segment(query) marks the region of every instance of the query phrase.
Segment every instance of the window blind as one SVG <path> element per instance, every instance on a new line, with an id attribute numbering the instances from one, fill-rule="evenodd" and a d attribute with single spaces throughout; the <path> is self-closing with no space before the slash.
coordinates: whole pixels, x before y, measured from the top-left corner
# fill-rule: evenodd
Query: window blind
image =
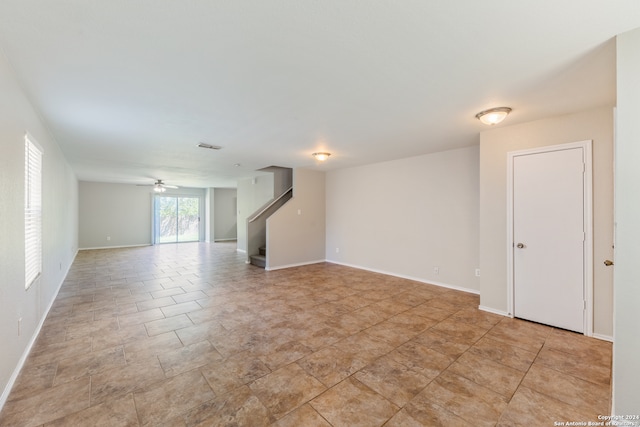
<path id="1" fill-rule="evenodd" d="M 38 278 L 42 270 L 42 155 L 42 151 L 30 140 L 28 136 L 25 136 L 25 289 L 29 288 L 34 281 Z"/>

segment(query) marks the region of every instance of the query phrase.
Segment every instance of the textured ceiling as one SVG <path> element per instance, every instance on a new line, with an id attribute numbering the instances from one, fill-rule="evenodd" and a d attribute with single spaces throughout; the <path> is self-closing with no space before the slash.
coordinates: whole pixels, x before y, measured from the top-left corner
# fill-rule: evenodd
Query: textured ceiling
<path id="1" fill-rule="evenodd" d="M 1 0 L 0 5 L 0 46 L 26 91 L 81 180 L 138 183 L 150 183 L 159 178 L 179 186 L 235 186 L 237 178 L 251 175 L 254 170 L 272 165 L 326 170 L 395 159 L 478 144 L 480 130 L 486 128 L 473 117 L 479 110 L 504 105 L 514 109 L 502 126 L 615 103 L 615 35 L 640 26 L 639 0 L 549 0 L 527 1 L 501 0 L 407 0 L 395 1 L 349 0 L 226 0 Z M 310 154 L 319 150 L 334 153 L 325 164 L 316 164 Z M 199 141 L 224 147 L 218 151 L 198 149 Z"/>

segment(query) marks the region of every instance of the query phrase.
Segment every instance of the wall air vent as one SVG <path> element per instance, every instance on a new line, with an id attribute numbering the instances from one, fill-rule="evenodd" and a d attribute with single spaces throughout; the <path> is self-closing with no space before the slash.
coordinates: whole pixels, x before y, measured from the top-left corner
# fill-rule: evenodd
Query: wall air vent
<path id="1" fill-rule="evenodd" d="M 209 144 L 204 143 L 200 143 L 199 142 L 198 147 L 203 148 L 215 150 L 220 150 L 222 147 Z"/>

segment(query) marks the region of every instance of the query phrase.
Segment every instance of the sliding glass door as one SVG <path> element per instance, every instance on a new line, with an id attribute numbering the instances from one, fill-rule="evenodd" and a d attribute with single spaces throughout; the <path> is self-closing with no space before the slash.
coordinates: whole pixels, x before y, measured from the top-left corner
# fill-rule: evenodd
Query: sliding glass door
<path id="1" fill-rule="evenodd" d="M 200 233 L 200 197 L 178 196 L 166 196 L 155 196 L 154 201 L 154 243 L 165 243 L 188 242 L 199 241 Z"/>

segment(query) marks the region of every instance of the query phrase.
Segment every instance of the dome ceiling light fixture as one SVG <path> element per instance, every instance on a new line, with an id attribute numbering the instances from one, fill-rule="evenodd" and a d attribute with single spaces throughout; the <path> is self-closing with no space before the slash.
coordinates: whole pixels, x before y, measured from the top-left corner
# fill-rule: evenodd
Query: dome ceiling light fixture
<path id="1" fill-rule="evenodd" d="M 494 125 L 499 123 L 503 121 L 506 117 L 512 110 L 510 107 L 498 107 L 479 112 L 475 117 L 479 120 L 484 124 L 489 125 Z"/>
<path id="2" fill-rule="evenodd" d="M 327 160 L 331 153 L 325 152 L 316 152 L 311 155 L 318 161 L 323 161 Z"/>

